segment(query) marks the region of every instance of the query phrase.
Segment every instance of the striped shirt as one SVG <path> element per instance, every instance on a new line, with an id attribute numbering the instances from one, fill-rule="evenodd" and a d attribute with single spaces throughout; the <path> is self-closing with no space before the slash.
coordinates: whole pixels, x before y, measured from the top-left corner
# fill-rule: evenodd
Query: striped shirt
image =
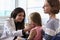
<path id="1" fill-rule="evenodd" d="M 52 18 L 48 20 L 46 24 L 46 28 L 45 31 L 44 29 L 45 33 L 43 36 L 43 40 L 51 40 L 54 36 L 60 32 L 59 28 L 60 30 L 59 23 L 59 19 L 52 19 Z"/>

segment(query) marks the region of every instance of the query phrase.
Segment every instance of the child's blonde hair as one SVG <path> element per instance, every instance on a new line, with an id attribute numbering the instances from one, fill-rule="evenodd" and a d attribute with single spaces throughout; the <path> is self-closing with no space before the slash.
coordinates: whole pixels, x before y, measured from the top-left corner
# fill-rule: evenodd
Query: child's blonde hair
<path id="1" fill-rule="evenodd" d="M 33 22 L 39 26 L 42 26 L 42 23 L 40 14 L 38 12 L 34 12 L 30 14 L 30 18 Z"/>

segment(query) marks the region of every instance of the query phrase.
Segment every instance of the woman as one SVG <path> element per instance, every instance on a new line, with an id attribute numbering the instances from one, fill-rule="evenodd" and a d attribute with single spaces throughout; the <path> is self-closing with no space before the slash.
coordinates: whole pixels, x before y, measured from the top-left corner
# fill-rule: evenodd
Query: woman
<path id="1" fill-rule="evenodd" d="M 12 11 L 12 13 L 11 13 L 11 17 L 5 22 L 5 24 L 4 24 L 4 30 L 2 36 L 1 36 L 1 40 L 9 40 L 10 39 L 10 40 L 15 40 L 17 38 L 17 36 L 22 36 L 22 37 L 26 37 L 25 32 L 26 32 L 26 29 L 24 29 L 24 24 L 25 24 L 24 21 L 25 21 L 25 12 L 23 8 L 20 8 L 20 7 L 16 8 Z M 14 36 L 16 36 L 14 37 Z M 23 29 L 24 29 L 24 30 Z M 28 29 L 29 30 L 29 29 Z M 24 36 L 23 36 L 24 35 Z"/>
<path id="2" fill-rule="evenodd" d="M 60 30 L 58 29 L 59 27 L 59 20 L 60 19 L 56 18 L 56 14 L 58 14 L 59 10 L 59 0 L 45 0 L 45 2 L 43 8 L 45 13 L 48 14 L 49 14 L 49 20 L 48 20 L 46 25 L 46 29 L 45 31 L 44 29 L 45 33 L 43 37 L 43 40 L 52 40 L 53 39 L 55 35 L 60 33 Z M 55 40 L 55 39 L 54 38 L 54 40 Z M 58 39 L 57 38 L 57 40 L 58 40 Z"/>

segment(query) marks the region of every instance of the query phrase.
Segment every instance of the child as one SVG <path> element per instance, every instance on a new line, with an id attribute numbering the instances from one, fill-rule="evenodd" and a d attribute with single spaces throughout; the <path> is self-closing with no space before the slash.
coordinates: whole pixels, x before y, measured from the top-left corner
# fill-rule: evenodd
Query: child
<path id="1" fill-rule="evenodd" d="M 42 35 L 41 30 L 42 32 L 42 23 L 40 14 L 37 12 L 33 12 L 32 14 L 31 12 L 30 19 L 30 27 L 32 27 L 32 28 L 29 35 L 28 40 L 42 40 Z"/>

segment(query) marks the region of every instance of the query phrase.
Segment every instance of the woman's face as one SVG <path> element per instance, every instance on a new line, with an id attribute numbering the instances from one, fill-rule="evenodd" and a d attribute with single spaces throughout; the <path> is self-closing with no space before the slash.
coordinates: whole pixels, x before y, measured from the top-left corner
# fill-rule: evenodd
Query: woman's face
<path id="1" fill-rule="evenodd" d="M 45 13 L 50 13 L 51 8 L 48 2 L 45 0 L 43 8 Z"/>
<path id="2" fill-rule="evenodd" d="M 18 22 L 22 22 L 24 18 L 24 12 L 20 12 L 22 13 L 18 13 L 15 19 L 17 23 Z"/>

